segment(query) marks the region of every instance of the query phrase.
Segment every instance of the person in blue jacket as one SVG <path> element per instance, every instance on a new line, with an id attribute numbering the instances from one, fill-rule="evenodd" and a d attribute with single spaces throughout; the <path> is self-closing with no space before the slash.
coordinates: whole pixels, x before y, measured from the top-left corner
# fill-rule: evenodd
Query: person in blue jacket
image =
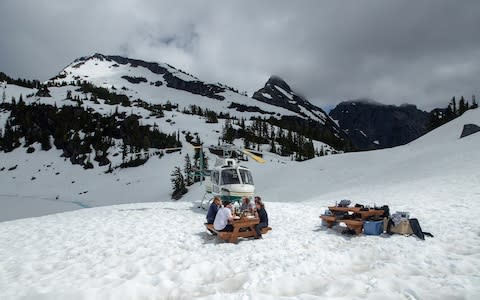
<path id="1" fill-rule="evenodd" d="M 265 207 L 264 203 L 260 200 L 259 200 L 257 201 L 256 202 L 256 214 L 259 219 L 259 224 L 255 225 L 255 229 L 256 233 L 255 239 L 259 239 L 262 238 L 261 231 L 263 228 L 268 227 L 268 215 L 265 209 Z"/>
<path id="2" fill-rule="evenodd" d="M 220 197 L 216 196 L 213 200 L 212 204 L 211 204 L 207 213 L 206 220 L 207 218 L 207 224 L 213 224 L 217 213 L 219 208 L 221 207 L 221 202 Z"/>

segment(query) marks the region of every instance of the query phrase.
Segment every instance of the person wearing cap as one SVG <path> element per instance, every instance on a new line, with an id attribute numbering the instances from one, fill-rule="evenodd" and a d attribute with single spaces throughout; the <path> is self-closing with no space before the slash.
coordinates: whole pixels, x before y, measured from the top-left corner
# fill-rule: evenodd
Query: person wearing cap
<path id="1" fill-rule="evenodd" d="M 215 230 L 220 231 L 233 231 L 233 225 L 229 224 L 229 223 L 233 221 L 232 210 L 231 212 L 232 207 L 232 203 L 230 201 L 226 200 L 227 201 L 223 201 L 223 207 L 219 208 L 214 220 L 213 225 Z"/>
<path id="2" fill-rule="evenodd" d="M 268 227 L 268 215 L 265 209 L 265 205 L 261 200 L 260 197 L 258 201 L 256 199 L 256 215 L 258 219 L 259 217 L 259 224 L 255 224 L 255 230 L 256 236 L 255 234 L 255 239 L 260 239 L 262 238 L 261 231 L 263 228 Z"/>
<path id="3" fill-rule="evenodd" d="M 221 206 L 221 202 L 220 197 L 216 196 L 215 196 L 212 203 L 209 208 L 206 218 L 207 220 L 207 224 L 213 224 L 214 221 L 217 213 L 219 209 Z"/>

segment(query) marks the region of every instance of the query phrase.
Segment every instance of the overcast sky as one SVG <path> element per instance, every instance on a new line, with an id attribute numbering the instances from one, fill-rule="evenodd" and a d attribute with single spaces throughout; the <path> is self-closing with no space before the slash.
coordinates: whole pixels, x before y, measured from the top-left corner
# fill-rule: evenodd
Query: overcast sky
<path id="1" fill-rule="evenodd" d="M 424 109 L 445 105 L 453 95 L 465 95 L 469 100 L 472 94 L 480 95 L 480 1 L 407 0 L 403 1 L 370 0 L 332 1 L 287 1 L 271 0 L 166 1 L 87 0 L 77 1 L 55 0 L 0 0 L 0 70 L 14 77 L 47 79 L 55 75 L 75 58 L 95 53 L 116 54 L 150 61 L 167 62 L 209 82 L 222 82 L 251 93 L 263 86 L 271 74 L 279 75 L 297 91 L 319 106 L 330 107 L 344 100 L 360 98 L 370 98 L 388 104 L 412 103 Z"/>

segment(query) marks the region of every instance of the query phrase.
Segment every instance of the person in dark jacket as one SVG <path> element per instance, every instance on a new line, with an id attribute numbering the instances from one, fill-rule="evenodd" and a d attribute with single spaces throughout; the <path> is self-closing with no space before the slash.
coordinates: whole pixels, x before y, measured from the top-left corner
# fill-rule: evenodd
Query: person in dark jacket
<path id="1" fill-rule="evenodd" d="M 264 203 L 260 200 L 256 202 L 256 215 L 259 219 L 259 224 L 256 224 L 255 227 L 256 234 L 255 238 L 258 239 L 262 238 L 261 231 L 263 228 L 268 227 L 268 215 L 265 209 L 265 207 Z"/>
<path id="2" fill-rule="evenodd" d="M 213 224 L 217 213 L 219 208 L 221 207 L 221 201 L 219 197 L 217 195 L 213 200 L 212 204 L 211 204 L 207 213 L 206 220 L 207 218 L 207 224 Z"/>

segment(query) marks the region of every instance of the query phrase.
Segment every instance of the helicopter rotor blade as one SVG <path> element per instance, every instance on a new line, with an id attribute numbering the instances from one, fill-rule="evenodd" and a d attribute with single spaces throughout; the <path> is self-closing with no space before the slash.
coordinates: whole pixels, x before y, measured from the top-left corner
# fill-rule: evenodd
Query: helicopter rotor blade
<path id="1" fill-rule="evenodd" d="M 264 163 L 267 161 L 261 157 L 258 156 L 248 151 L 249 150 L 242 149 L 241 151 L 245 154 L 247 155 L 256 161 L 263 164 Z"/>

